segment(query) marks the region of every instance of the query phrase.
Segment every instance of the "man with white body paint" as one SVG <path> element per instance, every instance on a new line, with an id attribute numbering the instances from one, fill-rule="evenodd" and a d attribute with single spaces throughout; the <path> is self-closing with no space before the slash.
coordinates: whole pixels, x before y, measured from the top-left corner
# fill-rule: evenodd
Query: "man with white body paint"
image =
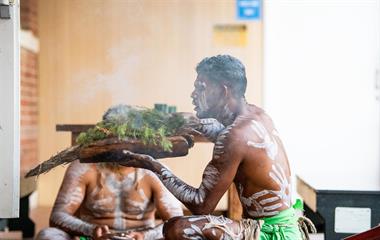
<path id="1" fill-rule="evenodd" d="M 134 153 L 124 150 L 119 158 L 124 165 L 146 168 L 155 173 L 163 183 L 195 216 L 174 218 L 164 225 L 164 239 L 289 239 L 296 240 L 304 238 L 307 233 L 300 228 L 295 211 L 291 204 L 290 169 L 287 157 L 282 143 L 271 119 L 261 108 L 247 103 L 244 96 L 246 88 L 245 66 L 237 59 L 226 54 L 203 59 L 196 68 L 198 75 L 194 85 L 195 89 L 191 95 L 197 116 L 202 124 L 199 128 L 214 144 L 213 157 L 204 170 L 202 181 L 198 189 L 190 186 L 177 177 L 168 169 L 150 156 Z M 218 202 L 233 182 L 237 186 L 244 212 L 243 219 L 239 221 L 234 221 L 227 218 L 208 215 L 214 210 Z"/>
<path id="2" fill-rule="evenodd" d="M 157 210 L 162 220 L 167 220 L 176 216 L 184 216 L 180 203 L 163 185 L 156 175 L 149 170 L 123 166 L 113 163 L 80 163 L 76 161 L 71 163 L 66 172 L 50 217 L 50 228 L 44 229 L 38 234 L 36 239 L 52 240 L 81 239 L 135 239 L 140 240 L 145 239 L 150 240 L 162 238 L 162 224 L 155 225 L 155 211 Z M 120 117 L 126 117 L 128 113 L 122 105 L 109 108 L 103 116 L 103 120 L 110 120 Z"/>
<path id="3" fill-rule="evenodd" d="M 164 221 L 172 217 L 183 215 L 182 209 L 177 199 L 166 189 L 155 175 L 148 170 L 122 166 L 109 163 L 100 163 L 82 164 L 76 161 L 71 164 L 67 170 L 60 189 L 50 217 L 50 223 L 51 227 L 43 230 L 39 233 L 36 239 L 50 239 L 54 240 L 73 239 L 113 239 L 106 235 L 113 232 L 126 232 L 125 237 L 120 239 L 157 239 L 162 238 L 162 224 L 155 225 L 155 210 L 157 209 L 160 216 Z"/>

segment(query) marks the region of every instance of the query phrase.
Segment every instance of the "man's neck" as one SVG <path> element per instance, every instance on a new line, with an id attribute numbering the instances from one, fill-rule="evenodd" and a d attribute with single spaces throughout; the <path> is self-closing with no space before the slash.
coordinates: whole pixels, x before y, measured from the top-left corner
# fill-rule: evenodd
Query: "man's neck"
<path id="1" fill-rule="evenodd" d="M 225 106 L 217 117 L 217 120 L 223 124 L 224 126 L 228 126 L 232 124 L 235 121 L 236 117 L 247 112 L 248 108 L 248 104 L 245 99 L 246 98 L 240 98 L 239 100 L 235 99 L 231 99 Z"/>

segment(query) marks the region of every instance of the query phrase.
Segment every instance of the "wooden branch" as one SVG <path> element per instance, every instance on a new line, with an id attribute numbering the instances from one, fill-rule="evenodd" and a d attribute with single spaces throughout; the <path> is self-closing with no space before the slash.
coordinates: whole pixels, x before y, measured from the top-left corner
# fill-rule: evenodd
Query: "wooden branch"
<path id="1" fill-rule="evenodd" d="M 49 159 L 38 165 L 27 173 L 24 177 L 30 177 L 39 175 L 43 173 L 47 172 L 55 167 L 60 165 L 69 163 L 78 159 L 79 159 L 80 146 L 76 145 L 76 146 L 71 147 L 64 150 L 55 155 Z"/>

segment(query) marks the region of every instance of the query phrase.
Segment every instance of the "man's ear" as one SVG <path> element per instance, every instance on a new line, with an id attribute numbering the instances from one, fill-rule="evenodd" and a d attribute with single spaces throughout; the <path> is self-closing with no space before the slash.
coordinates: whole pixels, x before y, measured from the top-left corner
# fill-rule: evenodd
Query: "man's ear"
<path id="1" fill-rule="evenodd" d="M 225 85 L 223 85 L 224 97 L 230 97 L 231 92 L 230 92 L 229 88 Z"/>

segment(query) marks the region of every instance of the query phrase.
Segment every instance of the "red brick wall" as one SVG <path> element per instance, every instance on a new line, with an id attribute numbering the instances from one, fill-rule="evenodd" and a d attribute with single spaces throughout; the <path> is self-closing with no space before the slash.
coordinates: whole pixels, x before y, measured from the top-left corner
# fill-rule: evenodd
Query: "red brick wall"
<path id="1" fill-rule="evenodd" d="M 21 172 L 24 173 L 38 163 L 38 52 L 34 52 L 22 46 L 21 43 L 21 53 L 20 51 L 21 59 Z M 21 0 L 20 6 L 21 30 L 31 31 L 35 37 L 38 37 L 37 1 L 38 0 Z"/>
<path id="2" fill-rule="evenodd" d="M 37 13 L 38 7 L 38 0 L 21 0 L 20 3 L 20 10 L 21 28 L 25 30 L 31 30 L 35 36 L 38 36 L 38 17 Z"/>

